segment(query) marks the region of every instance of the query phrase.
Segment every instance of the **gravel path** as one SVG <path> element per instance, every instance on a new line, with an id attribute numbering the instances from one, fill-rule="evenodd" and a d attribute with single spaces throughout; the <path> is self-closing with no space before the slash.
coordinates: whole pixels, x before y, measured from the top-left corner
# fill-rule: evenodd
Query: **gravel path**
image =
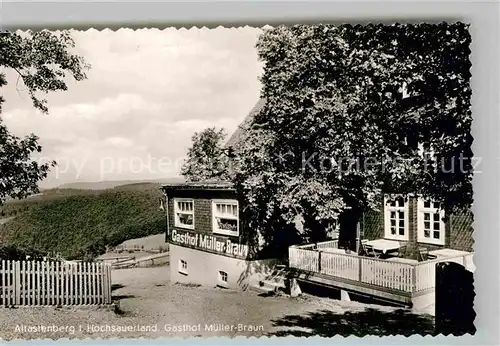
<path id="1" fill-rule="evenodd" d="M 64 308 L 58 309 L 50 307 L 6 309 L 0 310 L 0 337 L 6 339 L 69 338 L 138 338 L 213 336 L 261 336 L 265 335 L 332 336 L 338 333 L 363 335 L 368 334 L 383 335 L 405 333 L 428 333 L 433 331 L 433 320 L 430 316 L 410 314 L 407 310 L 306 296 L 295 298 L 280 296 L 266 297 L 251 291 L 244 292 L 204 287 L 187 286 L 169 282 L 169 267 L 123 269 L 112 272 L 114 299 L 119 302 L 119 312 L 104 308 Z M 55 326 L 60 329 L 50 331 L 41 329 Z"/>

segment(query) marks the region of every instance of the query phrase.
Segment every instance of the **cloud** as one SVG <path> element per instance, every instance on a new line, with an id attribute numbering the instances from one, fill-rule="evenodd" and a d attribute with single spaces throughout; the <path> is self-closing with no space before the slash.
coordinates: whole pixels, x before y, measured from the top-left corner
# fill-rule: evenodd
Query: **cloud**
<path id="1" fill-rule="evenodd" d="M 134 144 L 135 143 L 131 140 L 126 138 L 120 137 L 109 137 L 111 138 L 107 138 L 107 142 L 114 146 L 118 148 L 129 148 L 133 146 Z"/>
<path id="2" fill-rule="evenodd" d="M 135 92 L 139 90 L 150 94 L 159 95 L 182 92 L 194 95 L 213 90 L 212 83 L 221 83 L 227 86 L 227 90 L 243 81 L 256 85 L 256 77 L 260 72 L 261 67 L 257 60 L 256 52 L 254 47 L 260 30 L 252 28 L 230 29 L 219 28 L 210 30 L 195 29 L 188 30 L 166 29 L 162 31 L 155 29 L 143 29 L 139 30 L 121 29 L 115 32 L 106 30 L 102 31 L 90 30 L 86 32 L 74 32 L 75 39 L 81 43 L 78 49 L 92 65 L 92 69 L 88 74 L 90 79 L 98 75 L 111 87 L 128 88 Z M 249 74 L 254 78 L 246 78 Z"/>
<path id="3" fill-rule="evenodd" d="M 4 120 L 11 130 L 21 135 L 27 134 L 34 131 L 43 139 L 56 140 L 77 141 L 82 138 L 99 140 L 99 137 L 107 137 L 106 133 L 115 131 L 136 132 L 138 127 L 146 122 L 133 120 L 139 120 L 138 115 L 153 116 L 162 110 L 162 105 L 145 100 L 141 95 L 133 94 L 120 94 L 115 96 L 110 96 L 99 99 L 92 103 L 76 103 L 50 108 L 50 115 L 43 115 L 32 108 L 13 109 L 2 114 Z"/>
<path id="4" fill-rule="evenodd" d="M 260 89 L 259 77 L 263 65 L 258 61 L 255 46 L 260 30 L 247 27 L 236 29 L 215 29 L 167 30 L 147 29 L 138 30 L 122 29 L 117 31 L 103 30 L 73 31 L 77 53 L 82 54 L 92 67 L 85 82 L 68 82 L 68 91 L 48 94 L 49 115 L 42 115 L 36 112 L 21 85 L 16 84 L 16 74 L 7 70 L 8 85 L 2 88 L 2 94 L 6 100 L 1 117 L 11 131 L 18 135 L 36 132 L 44 149 L 43 156 L 63 162 L 57 173 L 53 172 L 45 184 L 51 185 L 76 180 L 99 180 L 106 169 L 105 179 L 151 179 L 168 177 L 178 173 L 175 167 L 168 170 L 154 169 L 143 163 L 153 159 L 180 163 L 190 145 L 193 133 L 212 126 L 226 129 L 230 135 L 258 100 Z M 142 160 L 142 170 L 134 167 L 133 160 L 137 163 Z M 114 170 L 103 167 L 112 163 Z"/>

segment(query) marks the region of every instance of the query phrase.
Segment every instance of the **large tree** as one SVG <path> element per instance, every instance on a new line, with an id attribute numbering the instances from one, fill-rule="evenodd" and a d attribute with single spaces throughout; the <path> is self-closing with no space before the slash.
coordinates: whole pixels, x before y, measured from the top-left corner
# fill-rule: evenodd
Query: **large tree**
<path id="1" fill-rule="evenodd" d="M 43 113 L 48 113 L 47 100 L 38 95 L 44 93 L 67 90 L 66 82 L 68 76 L 80 81 L 86 78 L 85 70 L 89 67 L 80 56 L 70 53 L 75 44 L 70 34 L 66 31 L 54 33 L 45 30 L 38 32 L 8 33 L 0 34 L 0 67 L 13 70 L 17 73 L 18 81 L 21 80 L 30 96 L 34 107 Z M 36 135 L 32 134 L 22 139 L 9 132 L 0 115 L 0 205 L 8 198 L 22 198 L 39 191 L 37 183 L 45 178 L 50 168 L 56 164 L 55 162 L 47 163 L 40 163 L 33 159 L 33 154 L 42 150 Z M 0 72 L 0 87 L 6 86 L 7 82 L 5 74 Z M 0 95 L 0 112 L 4 100 Z"/>
<path id="2" fill-rule="evenodd" d="M 192 136 L 192 146 L 188 149 L 187 158 L 181 169 L 181 173 L 187 180 L 192 181 L 217 180 L 229 180 L 228 169 L 228 157 L 227 152 L 224 147 L 224 141 L 227 135 L 225 130 L 212 127 L 196 133 Z"/>
<path id="3" fill-rule="evenodd" d="M 385 193 L 415 193 L 439 202 L 449 214 L 472 203 L 471 137 L 469 35 L 468 26 L 460 23 L 444 24 L 341 26 L 324 25 L 279 27 L 268 30 L 261 36 L 257 45 L 259 57 L 264 63 L 262 95 L 267 101 L 247 135 L 246 145 L 240 150 L 238 170 L 235 179 L 239 189 L 246 200 L 246 211 L 255 229 L 272 234 L 283 221 L 292 223 L 300 214 L 309 240 L 324 237 L 326 227 L 338 218 L 341 223 L 341 242 L 354 246 L 355 227 L 363 212 L 380 206 L 381 196 Z"/>

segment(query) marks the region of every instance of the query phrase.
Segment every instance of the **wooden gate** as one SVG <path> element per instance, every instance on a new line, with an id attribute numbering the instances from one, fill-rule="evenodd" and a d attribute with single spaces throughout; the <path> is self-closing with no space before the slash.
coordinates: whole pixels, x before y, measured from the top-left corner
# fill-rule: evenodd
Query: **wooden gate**
<path id="1" fill-rule="evenodd" d="M 454 262 L 442 262 L 436 264 L 435 304 L 436 320 L 436 332 L 446 335 L 452 334 L 455 335 L 474 334 L 476 330 L 474 326 L 474 320 L 476 315 L 474 311 L 473 301 L 475 296 L 473 282 L 473 273 L 465 269 L 464 266 Z"/>

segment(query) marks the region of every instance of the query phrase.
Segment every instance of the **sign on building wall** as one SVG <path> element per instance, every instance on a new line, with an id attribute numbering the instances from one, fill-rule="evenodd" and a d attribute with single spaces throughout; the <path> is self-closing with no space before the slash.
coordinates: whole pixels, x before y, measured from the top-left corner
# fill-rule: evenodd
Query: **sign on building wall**
<path id="1" fill-rule="evenodd" d="M 184 246 L 195 248 L 204 251 L 213 252 L 234 257 L 239 257 L 246 258 L 249 252 L 248 245 L 233 242 L 229 239 L 216 236 L 209 234 L 203 234 L 181 230 L 172 229 L 171 235 L 170 239 L 172 243 Z"/>

